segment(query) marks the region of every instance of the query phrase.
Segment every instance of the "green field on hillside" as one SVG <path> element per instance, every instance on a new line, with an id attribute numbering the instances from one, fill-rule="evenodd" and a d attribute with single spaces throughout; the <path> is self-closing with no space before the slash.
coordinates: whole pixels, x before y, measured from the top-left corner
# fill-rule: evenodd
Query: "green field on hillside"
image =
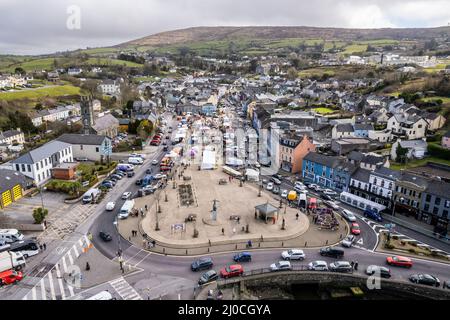
<path id="1" fill-rule="evenodd" d="M 56 97 L 72 95 L 79 95 L 81 91 L 80 87 L 76 87 L 71 85 L 64 85 L 60 86 L 55 86 L 51 87 L 39 88 L 32 90 L 24 90 L 13 92 L 4 92 L 0 93 L 0 100 L 4 100 L 8 101 L 21 99 L 25 99 L 36 100 L 40 98 L 51 97 Z"/>

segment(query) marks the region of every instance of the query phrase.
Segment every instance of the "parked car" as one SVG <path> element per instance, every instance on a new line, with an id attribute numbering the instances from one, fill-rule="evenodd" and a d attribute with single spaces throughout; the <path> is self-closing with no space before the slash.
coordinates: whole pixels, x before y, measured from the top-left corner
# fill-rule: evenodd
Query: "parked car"
<path id="1" fill-rule="evenodd" d="M 124 177 L 121 175 L 117 174 L 113 174 L 110 176 L 118 179 L 120 180 Z"/>
<path id="2" fill-rule="evenodd" d="M 135 173 L 134 171 L 131 171 L 127 172 L 127 177 L 131 178 L 132 177 L 136 174 Z"/>
<path id="3" fill-rule="evenodd" d="M 432 286 L 439 287 L 440 285 L 440 280 L 436 277 L 429 274 L 414 274 L 409 277 L 409 280 L 414 283 Z"/>
<path id="4" fill-rule="evenodd" d="M 131 192 L 124 192 L 122 195 L 121 199 L 124 200 L 126 200 L 130 198 L 132 194 Z"/>
<path id="5" fill-rule="evenodd" d="M 342 246 L 347 247 L 351 247 L 355 241 L 356 237 L 355 236 L 350 234 L 341 242 Z"/>
<path id="6" fill-rule="evenodd" d="M 270 182 L 266 185 L 266 189 L 269 191 L 273 190 L 274 184 L 271 182 Z"/>
<path id="7" fill-rule="evenodd" d="M 119 175 L 123 177 L 127 174 L 125 172 L 120 170 L 117 170 L 113 173 Z"/>
<path id="8" fill-rule="evenodd" d="M 272 193 L 275 194 L 279 194 L 280 190 L 281 189 L 277 186 L 274 186 L 272 190 Z"/>
<path id="9" fill-rule="evenodd" d="M 191 263 L 191 270 L 194 271 L 207 270 L 212 268 L 213 266 L 213 261 L 211 258 L 207 257 L 208 258 L 201 258 Z"/>
<path id="10" fill-rule="evenodd" d="M 250 262 L 252 258 L 251 253 L 249 252 L 241 252 L 234 255 L 233 260 L 236 262 Z"/>
<path id="11" fill-rule="evenodd" d="M 266 178 L 263 178 L 262 181 L 263 184 L 266 184 L 270 181 Z"/>
<path id="12" fill-rule="evenodd" d="M 341 207 L 339 205 L 336 201 L 328 200 L 327 200 L 323 202 L 325 203 L 325 204 L 335 210 L 337 210 Z"/>
<path id="13" fill-rule="evenodd" d="M 203 285 L 209 283 L 218 279 L 218 275 L 216 271 L 214 270 L 210 270 L 208 271 L 202 275 L 198 281 L 199 286 L 200 285 Z"/>
<path id="14" fill-rule="evenodd" d="M 156 165 L 160 162 L 159 161 L 155 159 L 153 160 L 152 161 L 152 165 Z"/>
<path id="15" fill-rule="evenodd" d="M 139 186 L 140 185 L 142 184 L 142 180 L 144 179 L 137 179 L 135 183 L 135 184 Z"/>
<path id="16" fill-rule="evenodd" d="M 168 151 L 168 146 L 166 146 L 168 145 L 164 146 L 163 151 Z"/>
<path id="17" fill-rule="evenodd" d="M 0 287 L 11 284 L 16 284 L 22 280 L 23 278 L 23 273 L 20 271 L 18 271 L 11 269 L 1 272 L 0 273 Z"/>
<path id="18" fill-rule="evenodd" d="M 281 191 L 281 197 L 285 199 L 286 197 L 287 199 L 288 194 L 288 190 L 284 189 Z"/>
<path id="19" fill-rule="evenodd" d="M 344 255 L 344 250 L 341 249 L 336 247 L 328 247 L 324 248 L 321 248 L 319 252 L 321 254 L 319 255 L 326 256 L 336 258 L 342 258 Z"/>
<path id="20" fill-rule="evenodd" d="M 107 203 L 106 206 L 106 210 L 109 211 L 113 211 L 115 207 L 115 202 L 111 201 Z"/>
<path id="21" fill-rule="evenodd" d="M 364 212 L 364 216 L 369 218 L 378 222 L 382 222 L 383 220 L 382 216 L 377 212 L 373 210 L 367 209 Z"/>
<path id="22" fill-rule="evenodd" d="M 110 236 L 108 233 L 107 233 L 103 231 L 100 231 L 99 234 L 99 236 L 103 241 L 108 242 L 112 240 L 111 234 Z"/>
<path id="23" fill-rule="evenodd" d="M 313 190 L 316 190 L 319 186 L 316 184 L 310 184 L 308 187 Z"/>
<path id="24" fill-rule="evenodd" d="M 338 194 L 334 191 L 330 189 L 325 189 L 324 191 L 323 189 L 323 194 L 326 195 L 333 197 L 337 196 Z"/>
<path id="25" fill-rule="evenodd" d="M 272 175 L 272 177 L 278 180 L 282 181 L 283 180 L 283 176 L 279 174 L 276 174 Z"/>
<path id="26" fill-rule="evenodd" d="M 402 267 L 411 268 L 413 264 L 412 260 L 409 258 L 401 256 L 390 256 L 386 258 L 386 259 L 387 264 L 389 265 Z"/>
<path id="27" fill-rule="evenodd" d="M 284 251 L 281 253 L 281 257 L 285 260 L 304 260 L 305 258 L 305 254 L 303 250 L 299 249 L 291 249 Z"/>
<path id="28" fill-rule="evenodd" d="M 343 209 L 341 213 L 341 214 L 344 218 L 345 219 L 350 222 L 355 222 L 356 220 L 356 216 L 350 211 L 346 209 Z"/>
<path id="29" fill-rule="evenodd" d="M 391 274 L 390 269 L 382 266 L 373 265 L 369 265 L 366 270 L 366 274 L 369 275 L 374 275 L 374 274 L 378 275 L 383 278 L 390 278 L 391 276 Z"/>
<path id="30" fill-rule="evenodd" d="M 156 174 L 154 177 L 154 179 L 158 180 L 162 179 L 166 179 L 167 177 L 167 175 L 163 174 Z"/>
<path id="31" fill-rule="evenodd" d="M 274 184 L 279 185 L 281 185 L 281 180 L 278 179 L 274 177 L 272 177 L 271 180 Z"/>
<path id="32" fill-rule="evenodd" d="M 103 181 L 100 186 L 100 187 L 104 187 L 108 189 L 114 188 L 112 187 L 114 186 L 111 181 Z"/>
<path id="33" fill-rule="evenodd" d="M 356 235 L 360 235 L 361 232 L 359 224 L 355 223 L 352 223 L 350 227 L 350 230 L 352 234 Z"/>
<path id="34" fill-rule="evenodd" d="M 317 260 L 318 261 L 314 261 L 308 264 L 308 268 L 309 270 L 318 271 L 326 271 L 328 270 L 328 266 L 326 262 L 325 261 Z"/>
<path id="35" fill-rule="evenodd" d="M 348 273 L 353 271 L 353 268 L 351 264 L 347 261 L 337 261 L 329 264 L 329 270 L 335 272 L 339 272 Z"/>
<path id="36" fill-rule="evenodd" d="M 115 186 L 117 182 L 113 180 L 107 179 L 106 179 L 102 182 L 109 182 L 114 186 Z"/>
<path id="37" fill-rule="evenodd" d="M 270 266 L 270 270 L 273 271 L 277 271 L 292 270 L 292 266 L 290 262 L 288 261 L 279 261 L 279 262 L 271 264 Z"/>
<path id="38" fill-rule="evenodd" d="M 229 278 L 238 276 L 242 275 L 244 271 L 243 267 L 239 264 L 236 264 L 227 266 L 226 267 L 221 269 L 220 272 L 221 277 L 225 278 Z"/>

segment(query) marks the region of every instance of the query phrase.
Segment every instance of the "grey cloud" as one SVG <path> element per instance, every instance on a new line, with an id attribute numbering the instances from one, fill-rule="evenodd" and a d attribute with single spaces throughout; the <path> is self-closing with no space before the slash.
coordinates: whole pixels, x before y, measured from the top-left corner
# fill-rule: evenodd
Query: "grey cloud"
<path id="1" fill-rule="evenodd" d="M 445 0 L 348 0 L 344 1 L 324 0 L 309 1 L 291 0 L 139 0 L 129 1 L 107 0 L 3 0 L 0 3 L 0 53 L 45 53 L 60 50 L 112 45 L 162 31 L 195 26 L 282 25 L 299 25 L 333 27 L 422 27 L 445 25 L 450 21 L 450 2 Z M 68 15 L 66 11 L 69 5 L 78 5 L 81 10 L 81 30 L 70 30 L 65 26 Z"/>

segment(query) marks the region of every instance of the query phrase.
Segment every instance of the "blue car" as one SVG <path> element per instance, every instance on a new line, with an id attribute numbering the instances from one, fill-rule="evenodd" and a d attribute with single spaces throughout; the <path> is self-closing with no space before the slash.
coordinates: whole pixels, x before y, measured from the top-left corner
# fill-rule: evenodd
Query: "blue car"
<path id="1" fill-rule="evenodd" d="M 369 218 L 378 222 L 382 222 L 383 220 L 381 214 L 373 210 L 367 209 L 364 212 L 364 216 Z"/>
<path id="2" fill-rule="evenodd" d="M 252 258 L 251 259 L 251 254 L 248 252 L 241 252 L 234 255 L 233 260 L 236 262 L 250 262 Z"/>

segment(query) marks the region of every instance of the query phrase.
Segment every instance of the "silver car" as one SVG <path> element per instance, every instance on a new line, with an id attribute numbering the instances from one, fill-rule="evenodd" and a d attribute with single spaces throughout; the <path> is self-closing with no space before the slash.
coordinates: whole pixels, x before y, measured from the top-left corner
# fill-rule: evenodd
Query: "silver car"
<path id="1" fill-rule="evenodd" d="M 354 235 L 349 235 L 341 242 L 342 246 L 347 247 L 348 247 L 348 248 L 352 246 L 356 238 Z"/>
<path id="2" fill-rule="evenodd" d="M 319 271 L 328 271 L 328 267 L 327 262 L 320 260 L 316 260 L 318 261 L 314 261 L 308 264 L 308 270 Z"/>
<path id="3" fill-rule="evenodd" d="M 351 222 L 355 222 L 356 220 L 356 216 L 350 211 L 346 209 L 343 209 L 341 213 L 341 214 L 347 221 Z"/>

